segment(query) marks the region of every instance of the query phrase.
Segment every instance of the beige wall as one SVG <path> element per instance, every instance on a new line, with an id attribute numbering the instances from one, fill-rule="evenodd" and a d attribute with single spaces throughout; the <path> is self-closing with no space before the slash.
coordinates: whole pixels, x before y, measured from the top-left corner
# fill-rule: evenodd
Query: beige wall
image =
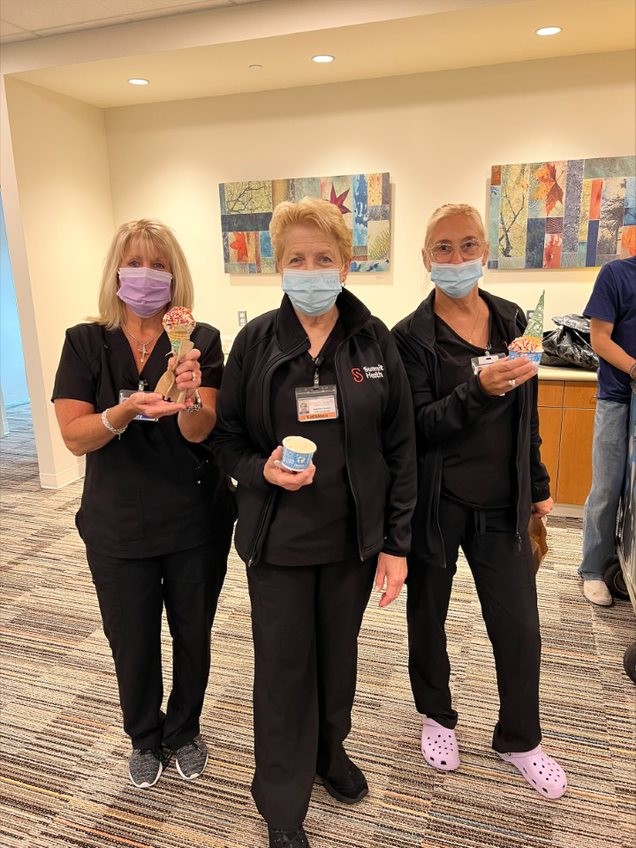
<path id="1" fill-rule="evenodd" d="M 567 58 L 255 94 L 111 109 L 106 116 L 116 222 L 144 215 L 157 216 L 175 228 L 191 264 L 196 288 L 196 315 L 231 335 L 237 330 L 237 309 L 248 309 L 249 318 L 277 305 L 280 295 L 278 278 L 231 278 L 224 273 L 220 233 L 218 183 L 222 181 L 389 170 L 393 187 L 393 238 L 392 271 L 387 275 L 350 275 L 349 286 L 390 325 L 414 308 L 428 289 L 420 259 L 421 239 L 427 214 L 444 202 L 464 200 L 486 213 L 491 164 L 632 154 L 634 150 L 634 70 L 632 54 L 618 53 Z M 547 316 L 582 310 L 597 272 L 593 269 L 488 271 L 484 286 L 531 309 L 545 286 Z"/>
<path id="2" fill-rule="evenodd" d="M 49 400 L 65 328 L 94 312 L 102 262 L 115 225 L 140 216 L 156 216 L 175 228 L 190 261 L 196 285 L 196 316 L 217 325 L 228 338 L 237 331 L 236 310 L 247 309 L 250 318 L 278 304 L 281 292 L 277 278 L 231 278 L 223 272 L 217 183 L 234 180 L 389 170 L 394 189 L 392 271 L 386 275 L 351 275 L 349 285 L 389 326 L 415 307 L 427 289 L 419 254 L 425 219 L 436 206 L 449 201 L 469 201 L 485 213 L 491 164 L 621 155 L 635 152 L 633 55 L 614 53 L 227 97 L 101 110 L 5 76 L 7 108 L 3 108 L 2 186 L 32 404 L 42 485 L 60 486 L 77 476 L 82 466 L 62 446 Z M 595 268 L 557 271 L 488 272 L 484 286 L 531 308 L 545 286 L 547 315 L 582 310 L 596 274 Z"/>
<path id="3" fill-rule="evenodd" d="M 35 86 L 5 78 L 9 125 L 15 167 L 14 174 L 6 167 L 7 180 L 14 178 L 17 191 L 6 192 L 3 172 L 3 197 L 21 327 L 42 486 L 56 488 L 82 475 L 83 464 L 66 450 L 58 433 L 52 405 L 49 400 L 66 327 L 95 313 L 97 288 L 107 244 L 112 235 L 113 223 L 104 117 L 101 110 Z"/>

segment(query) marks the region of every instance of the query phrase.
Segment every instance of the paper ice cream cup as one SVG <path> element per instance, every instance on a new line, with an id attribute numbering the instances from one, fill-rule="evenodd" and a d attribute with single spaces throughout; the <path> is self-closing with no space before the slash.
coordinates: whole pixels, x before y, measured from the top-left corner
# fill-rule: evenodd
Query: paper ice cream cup
<path id="1" fill-rule="evenodd" d="M 286 470 L 295 471 L 304 471 L 310 466 L 313 456 L 317 448 L 316 444 L 312 441 L 301 436 L 288 436 L 283 439 L 282 443 L 283 451 L 281 463 Z"/>

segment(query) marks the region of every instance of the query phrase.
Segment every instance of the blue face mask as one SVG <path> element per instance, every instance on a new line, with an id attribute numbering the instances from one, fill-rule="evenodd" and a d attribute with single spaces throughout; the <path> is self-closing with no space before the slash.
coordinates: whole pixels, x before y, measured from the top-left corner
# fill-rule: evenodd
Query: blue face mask
<path id="1" fill-rule="evenodd" d="M 306 315 L 311 316 L 322 315 L 332 308 L 342 290 L 339 271 L 334 269 L 296 270 L 287 268 L 283 270 L 282 281 L 282 289 L 288 296 L 294 308 Z"/>
<path id="2" fill-rule="evenodd" d="M 471 260 L 456 264 L 431 262 L 430 278 L 440 290 L 450 297 L 455 298 L 461 298 L 470 293 L 483 275 L 483 267 L 481 257 Z"/>

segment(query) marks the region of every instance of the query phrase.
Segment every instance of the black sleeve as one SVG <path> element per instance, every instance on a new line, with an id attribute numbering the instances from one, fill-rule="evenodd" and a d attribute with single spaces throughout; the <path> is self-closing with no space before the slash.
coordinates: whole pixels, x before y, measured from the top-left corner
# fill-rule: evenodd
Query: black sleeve
<path id="1" fill-rule="evenodd" d="M 424 349 L 400 329 L 394 328 L 392 332 L 405 368 L 412 392 L 417 435 L 425 442 L 430 445 L 442 443 L 477 420 L 485 408 L 491 404 L 499 402 L 499 398 L 489 396 L 482 388 L 476 375 L 467 381 L 456 386 L 451 393 L 437 400 L 434 393 L 433 377 L 429 372 L 429 365 Z"/>
<path id="2" fill-rule="evenodd" d="M 51 400 L 62 399 L 74 399 L 96 405 L 96 398 L 100 367 L 100 356 L 99 339 L 102 328 L 96 324 L 81 324 L 66 330 L 64 343 L 55 379 Z"/>
<path id="3" fill-rule="evenodd" d="M 245 408 L 245 383 L 249 376 L 244 366 L 244 349 L 246 338 L 246 331 L 244 327 L 237 335 L 227 360 L 217 407 L 217 423 L 212 434 L 212 450 L 218 465 L 229 475 L 242 485 L 267 491 L 272 488 L 263 476 L 263 469 L 268 457 L 256 449 L 247 429 L 247 412 Z"/>
<path id="4" fill-rule="evenodd" d="M 534 377 L 529 383 L 530 387 L 529 396 L 531 405 L 530 422 L 530 458 L 531 498 L 533 504 L 550 498 L 550 479 L 547 469 L 541 460 L 540 449 L 542 442 L 539 432 L 538 399 L 538 378 Z"/>
<path id="5" fill-rule="evenodd" d="M 199 361 L 201 372 L 201 387 L 220 389 L 222 381 L 224 358 L 219 330 L 209 325 L 197 323 L 192 339 L 194 345 L 201 353 Z"/>
<path id="6" fill-rule="evenodd" d="M 404 556 L 410 552 L 411 536 L 411 521 L 417 494 L 417 470 L 414 419 L 411 393 L 408 380 L 395 343 L 385 327 L 381 324 L 380 342 L 389 385 L 389 398 L 383 414 L 382 429 L 383 455 L 389 471 L 390 481 L 386 504 L 384 552 L 398 556 Z"/>

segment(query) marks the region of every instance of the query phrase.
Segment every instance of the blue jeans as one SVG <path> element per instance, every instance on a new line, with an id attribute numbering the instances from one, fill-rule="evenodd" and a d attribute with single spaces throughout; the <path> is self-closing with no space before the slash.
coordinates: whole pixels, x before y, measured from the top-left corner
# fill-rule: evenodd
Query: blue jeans
<path id="1" fill-rule="evenodd" d="M 592 485 L 584 506 L 583 527 L 583 553 L 578 572 L 585 580 L 603 578 L 604 571 L 616 555 L 616 528 L 617 514 L 625 479 L 627 461 L 629 404 L 598 399 L 595 414 L 592 463 Z"/>

